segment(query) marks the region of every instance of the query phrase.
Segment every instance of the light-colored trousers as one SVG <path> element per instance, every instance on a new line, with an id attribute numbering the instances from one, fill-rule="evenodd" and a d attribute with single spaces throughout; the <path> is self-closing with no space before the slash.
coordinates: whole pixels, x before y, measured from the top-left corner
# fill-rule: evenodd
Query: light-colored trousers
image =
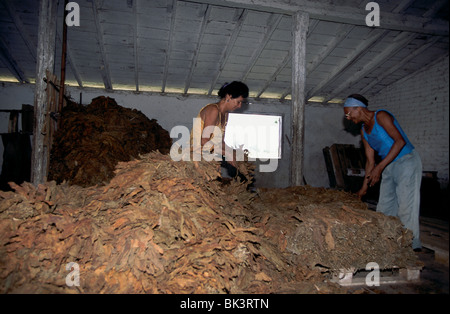
<path id="1" fill-rule="evenodd" d="M 406 228 L 412 231 L 413 235 L 412 249 L 421 248 L 419 222 L 420 200 L 420 189 L 422 177 L 422 163 L 419 155 L 415 150 L 391 163 L 384 169 L 380 186 L 380 193 L 377 207 L 377 211 L 390 216 L 397 216 Z"/>

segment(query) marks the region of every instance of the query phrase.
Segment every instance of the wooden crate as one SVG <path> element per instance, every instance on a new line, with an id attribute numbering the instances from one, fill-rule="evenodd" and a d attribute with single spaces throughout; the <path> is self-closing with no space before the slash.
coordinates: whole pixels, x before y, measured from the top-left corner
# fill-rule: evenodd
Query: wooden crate
<path id="1" fill-rule="evenodd" d="M 343 189 L 347 191 L 355 192 L 361 187 L 364 175 L 365 159 L 363 150 L 352 145 L 348 144 L 334 144 L 329 147 L 324 147 L 323 152 L 330 181 L 330 187 Z"/>

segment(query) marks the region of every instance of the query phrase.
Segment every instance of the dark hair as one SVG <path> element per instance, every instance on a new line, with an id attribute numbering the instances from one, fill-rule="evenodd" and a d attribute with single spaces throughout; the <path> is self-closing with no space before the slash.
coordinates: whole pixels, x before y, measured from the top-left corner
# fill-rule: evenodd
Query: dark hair
<path id="1" fill-rule="evenodd" d="M 358 100 L 365 104 L 367 107 L 368 105 L 368 100 L 363 96 L 359 94 L 353 94 L 347 97 L 349 98 L 353 98 Z"/>
<path id="2" fill-rule="evenodd" d="M 243 83 L 238 81 L 234 81 L 230 83 L 225 83 L 220 89 L 218 93 L 219 98 L 224 98 L 229 94 L 233 98 L 237 98 L 240 96 L 244 97 L 242 98 L 247 98 L 249 94 L 249 89 L 246 84 Z"/>

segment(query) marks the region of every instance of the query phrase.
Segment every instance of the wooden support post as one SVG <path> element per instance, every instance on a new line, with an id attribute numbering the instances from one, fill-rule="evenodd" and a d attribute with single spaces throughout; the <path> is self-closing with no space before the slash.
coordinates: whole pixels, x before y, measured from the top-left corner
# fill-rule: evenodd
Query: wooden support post
<path id="1" fill-rule="evenodd" d="M 293 15 L 293 32 L 292 55 L 292 101 L 292 132 L 291 161 L 290 186 L 296 186 L 303 185 L 303 163 L 304 141 L 304 129 L 305 93 L 306 63 L 306 46 L 307 32 L 309 24 L 309 14 L 300 11 Z"/>
<path id="2" fill-rule="evenodd" d="M 61 71 L 60 88 L 59 93 L 58 108 L 58 112 L 61 113 L 63 108 L 63 104 L 65 91 L 65 78 L 66 66 L 67 44 L 67 25 L 65 21 L 67 15 L 67 11 L 65 10 L 64 11 L 63 28 L 62 50 L 61 61 Z M 65 0 L 64 4 L 64 10 L 66 7 L 68 3 L 68 0 Z M 60 120 L 58 120 L 58 123 L 60 123 Z"/>
<path id="3" fill-rule="evenodd" d="M 47 95 L 46 91 L 47 85 L 44 81 L 46 75 L 46 71 L 54 72 L 54 56 L 56 36 L 57 1 L 51 0 L 40 0 L 38 34 L 36 76 L 35 92 L 34 101 L 34 132 L 32 150 L 32 158 L 31 181 L 36 186 L 46 180 L 47 174 L 47 150 L 51 148 L 44 146 L 44 140 L 45 136 L 44 132 L 45 121 L 45 117 L 47 113 Z"/>

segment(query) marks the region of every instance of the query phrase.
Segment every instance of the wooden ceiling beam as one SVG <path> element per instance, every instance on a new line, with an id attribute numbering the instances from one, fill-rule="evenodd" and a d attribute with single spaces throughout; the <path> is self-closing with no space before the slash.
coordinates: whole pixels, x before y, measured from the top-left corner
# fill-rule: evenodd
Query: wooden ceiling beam
<path id="1" fill-rule="evenodd" d="M 36 53 L 37 47 L 36 43 L 32 40 L 28 32 L 25 27 L 20 18 L 16 13 L 16 11 L 11 1 L 3 1 L 4 7 L 5 5 L 6 10 L 12 19 L 14 23 L 14 24 L 28 49 L 32 57 L 34 62 L 36 62 Z"/>
<path id="2" fill-rule="evenodd" d="M 205 12 L 202 15 L 202 21 L 201 28 L 199 34 L 198 39 L 191 64 L 183 93 L 187 94 L 191 84 L 193 74 L 196 68 L 200 47 L 205 33 L 206 27 L 208 23 L 211 10 L 211 6 L 207 5 L 206 4 L 206 9 L 201 11 Z"/>
<path id="3" fill-rule="evenodd" d="M 245 81 L 247 78 L 253 67 L 259 58 L 262 52 L 266 46 L 272 35 L 275 30 L 283 17 L 283 15 L 279 14 L 273 14 L 270 18 L 270 19 L 267 26 L 267 30 L 261 42 L 261 43 L 253 53 L 249 63 L 248 62 L 247 66 L 243 72 L 244 73 L 241 79 L 241 81 Z"/>
<path id="4" fill-rule="evenodd" d="M 97 37 L 99 45 L 101 56 L 102 64 L 100 68 L 104 84 L 106 90 L 113 90 L 112 85 L 111 76 L 109 68 L 109 64 L 107 60 L 104 41 L 103 38 L 103 29 L 99 19 L 99 0 L 93 0 L 92 3 L 93 15 L 96 27 L 97 33 Z"/>
<path id="5" fill-rule="evenodd" d="M 66 47 L 67 45 L 66 50 L 67 62 L 71 69 L 73 76 L 74 74 L 75 79 L 80 87 L 83 87 L 83 83 L 77 67 L 74 61 L 72 50 L 70 46 L 69 40 L 69 36 L 67 39 Z M 61 32 L 58 28 L 57 31 L 57 37 L 58 41 L 61 45 L 62 47 L 62 36 Z M 69 29 L 68 32 L 69 34 Z"/>
<path id="6" fill-rule="evenodd" d="M 413 59 L 421 54 L 437 42 L 441 38 L 437 36 L 433 36 L 428 39 L 427 42 L 403 59 L 399 62 L 393 67 L 391 67 L 386 71 L 384 71 L 382 75 L 377 76 L 373 81 L 360 91 L 361 94 L 367 94 L 372 88 L 374 86 L 393 73 L 404 67 L 407 64 Z"/>
<path id="7" fill-rule="evenodd" d="M 172 0 L 171 4 L 168 8 L 168 14 L 170 15 L 171 23 L 168 40 L 168 45 L 167 50 L 165 54 L 165 60 L 163 76 L 162 83 L 161 92 L 164 93 L 166 88 L 167 80 L 168 76 L 168 72 L 170 61 L 170 57 L 172 50 L 173 42 L 176 17 L 177 5 L 177 0 Z"/>
<path id="8" fill-rule="evenodd" d="M 353 30 L 354 26 L 350 25 L 344 25 L 339 26 L 338 35 L 330 42 L 328 44 L 325 49 L 318 54 L 316 56 L 311 62 L 307 64 L 306 69 L 306 73 L 307 75 L 315 70 L 322 62 L 336 47 L 341 41 L 347 37 L 349 33 Z M 309 30 L 307 36 L 309 37 L 312 32 L 313 32 L 319 21 L 315 20 L 315 22 L 312 22 Z M 282 100 L 286 98 L 291 92 L 291 88 L 290 88 L 284 92 L 281 97 Z"/>
<path id="9" fill-rule="evenodd" d="M 325 49 L 316 55 L 314 59 L 308 64 L 306 69 L 308 74 L 312 72 L 322 63 L 325 58 L 329 56 L 332 51 L 342 42 L 355 27 L 351 25 L 341 24 L 338 28 L 337 34 L 331 41 L 327 43 Z"/>
<path id="10" fill-rule="evenodd" d="M 258 94 L 256 98 L 260 97 L 262 94 L 270 85 L 276 78 L 281 71 L 285 68 L 288 63 L 288 62 L 292 61 L 292 52 L 293 46 L 283 61 L 281 65 L 274 74 L 268 81 L 263 88 Z M 309 37 L 311 33 L 312 33 L 319 23 L 318 19 L 313 21 L 309 21 L 310 25 L 309 23 L 307 33 L 307 38 Z M 292 86 L 289 86 L 281 96 L 280 99 L 283 100 L 287 97 L 286 96 L 290 94 L 292 90 Z"/>
<path id="11" fill-rule="evenodd" d="M 441 8 L 445 6 L 448 2 L 448 0 L 438 0 L 440 1 L 435 1 L 432 5 L 430 9 L 426 11 L 423 15 L 424 18 L 433 18 Z"/>
<path id="12" fill-rule="evenodd" d="M 132 6 L 134 22 L 133 27 L 133 40 L 134 62 L 134 76 L 136 91 L 139 92 L 139 63 L 138 42 L 138 23 L 137 4 L 138 0 L 135 0 L 130 3 Z"/>
<path id="13" fill-rule="evenodd" d="M 26 77 L 23 71 L 18 64 L 14 58 L 8 46 L 0 36 L 0 59 L 6 66 L 13 76 L 21 83 L 30 83 L 28 79 Z"/>
<path id="14" fill-rule="evenodd" d="M 291 52 L 290 50 L 282 62 L 274 73 L 266 82 L 264 86 L 257 94 L 255 98 L 259 98 L 267 89 L 272 83 L 280 73 L 292 59 Z"/>
<path id="15" fill-rule="evenodd" d="M 392 13 L 401 13 L 411 5 L 415 0 L 402 0 L 397 5 L 392 11 Z"/>
<path id="16" fill-rule="evenodd" d="M 215 75 L 210 87 L 208 91 L 208 95 L 211 95 L 218 80 L 222 72 L 235 45 L 235 43 L 241 30 L 248 13 L 248 10 L 244 9 L 244 10 L 237 9 L 237 22 L 232 34 L 227 42 L 223 53 L 219 62 L 219 69 Z"/>
<path id="17" fill-rule="evenodd" d="M 326 21 L 362 26 L 366 26 L 365 19 L 369 11 L 365 11 L 365 8 L 361 8 L 350 6 L 340 6 L 333 4 L 322 3 L 312 0 L 298 0 L 294 1 L 274 0 L 189 0 L 189 2 L 206 3 L 213 5 L 251 9 L 274 13 L 287 14 L 292 15 L 299 11 L 302 11 L 309 14 L 310 19 L 316 19 Z M 381 12 L 381 24 L 379 28 L 389 30 L 404 31 L 445 36 L 449 36 L 449 22 L 442 19 L 438 20 L 425 17 L 420 17 L 389 12 Z"/>
<path id="18" fill-rule="evenodd" d="M 335 88 L 333 90 L 331 94 L 327 96 L 324 100 L 325 103 L 337 96 L 343 91 L 362 79 L 369 73 L 391 58 L 394 54 L 407 45 L 418 36 L 414 33 L 404 32 L 398 35 L 395 39 L 393 43 L 387 47 L 384 51 L 379 54 L 364 66 L 362 69 L 350 76 L 343 82 Z"/>
<path id="19" fill-rule="evenodd" d="M 307 92 L 307 99 L 320 94 L 324 87 L 328 86 L 332 82 L 334 81 L 337 76 L 348 68 L 370 49 L 370 48 L 386 35 L 390 31 L 380 30 L 375 28 L 365 37 L 369 39 L 365 39 L 352 53 L 348 55 L 346 59 L 333 69 L 329 75 L 323 80 L 313 88 Z"/>

